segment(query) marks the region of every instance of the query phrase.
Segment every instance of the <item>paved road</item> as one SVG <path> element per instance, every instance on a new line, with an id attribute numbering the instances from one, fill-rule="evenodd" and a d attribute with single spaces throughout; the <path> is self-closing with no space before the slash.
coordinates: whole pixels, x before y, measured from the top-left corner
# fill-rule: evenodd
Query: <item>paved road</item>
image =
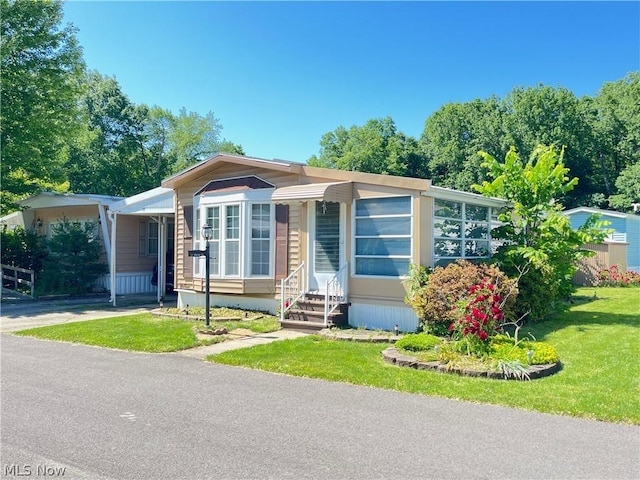
<path id="1" fill-rule="evenodd" d="M 212 364 L 173 354 L 140 354 L 18 337 L 1 334 L 1 408 L 2 476 L 17 465 L 47 469 L 66 468 L 64 479 L 223 479 L 248 478 L 299 479 L 404 479 L 417 478 L 454 479 L 637 479 L 640 469 L 640 428 L 562 417 L 287 376 Z"/>
<path id="2" fill-rule="evenodd" d="M 148 311 L 159 306 L 152 295 L 132 295 L 125 297 L 119 298 L 118 307 L 113 307 L 106 297 L 90 297 L 61 300 L 10 302 L 3 302 L 0 308 L 0 332 L 11 332 L 23 329 L 56 324 L 112 317 Z M 175 304 L 175 300 L 171 299 L 167 306 Z"/>

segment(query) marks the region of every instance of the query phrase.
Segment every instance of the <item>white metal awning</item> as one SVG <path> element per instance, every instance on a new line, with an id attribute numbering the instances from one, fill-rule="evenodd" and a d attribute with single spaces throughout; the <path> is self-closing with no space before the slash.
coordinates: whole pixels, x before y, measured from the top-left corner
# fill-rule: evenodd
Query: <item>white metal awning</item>
<path id="1" fill-rule="evenodd" d="M 277 188 L 273 193 L 271 199 L 273 203 L 282 204 L 300 203 L 312 201 L 323 201 L 345 203 L 351 203 L 353 198 L 352 189 L 352 182 L 334 182 L 330 183 L 322 183 L 295 185 Z"/>

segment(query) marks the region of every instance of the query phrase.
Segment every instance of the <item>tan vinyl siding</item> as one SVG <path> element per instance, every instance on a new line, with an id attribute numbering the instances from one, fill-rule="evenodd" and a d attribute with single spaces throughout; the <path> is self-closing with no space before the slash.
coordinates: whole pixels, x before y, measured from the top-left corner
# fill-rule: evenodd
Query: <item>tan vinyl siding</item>
<path id="1" fill-rule="evenodd" d="M 116 272 L 138 272 L 147 271 L 151 273 L 155 264 L 157 263 L 157 255 L 149 256 L 140 256 L 139 247 L 139 225 L 140 221 L 153 221 L 144 217 L 125 215 L 118 215 L 116 220 L 117 224 L 116 231 Z"/>

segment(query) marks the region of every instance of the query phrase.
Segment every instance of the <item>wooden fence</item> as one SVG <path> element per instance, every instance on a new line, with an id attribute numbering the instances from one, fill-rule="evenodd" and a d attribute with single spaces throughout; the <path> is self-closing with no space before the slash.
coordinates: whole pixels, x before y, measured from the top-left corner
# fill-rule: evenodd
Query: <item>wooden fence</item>
<path id="1" fill-rule="evenodd" d="M 35 276 L 33 270 L 25 269 L 18 267 L 1 264 L 0 265 L 2 272 L 2 287 L 22 293 L 30 292 L 28 294 L 32 297 L 34 297 Z"/>
<path id="2" fill-rule="evenodd" d="M 596 244 L 590 243 L 583 246 L 584 249 L 593 251 L 596 254 L 592 257 L 582 259 L 579 263 L 579 269 L 574 276 L 573 280 L 574 284 L 579 285 L 592 286 L 597 284 L 598 280 L 598 272 L 604 269 L 607 269 L 616 264 L 621 272 L 626 271 L 627 267 L 626 255 L 628 244 L 620 242 L 605 242 L 601 244 Z"/>

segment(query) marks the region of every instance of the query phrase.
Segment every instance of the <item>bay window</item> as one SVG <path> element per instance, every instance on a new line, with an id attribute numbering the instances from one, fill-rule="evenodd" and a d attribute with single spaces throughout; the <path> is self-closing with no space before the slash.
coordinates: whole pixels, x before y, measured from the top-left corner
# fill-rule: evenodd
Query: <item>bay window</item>
<path id="1" fill-rule="evenodd" d="M 206 198 L 208 197 L 196 198 L 195 216 L 197 228 L 196 241 L 196 248 L 205 249 L 205 244 L 200 231 L 205 222 L 212 228 L 212 235 L 209 243 L 210 251 L 210 273 L 212 277 L 225 278 L 269 277 L 273 275 L 274 215 L 275 210 L 272 204 L 267 202 L 270 197 L 270 191 L 261 195 L 248 193 Z M 195 271 L 198 276 L 204 273 L 204 257 L 194 258 L 196 265 Z M 198 221 L 202 218 L 203 222 Z"/>

